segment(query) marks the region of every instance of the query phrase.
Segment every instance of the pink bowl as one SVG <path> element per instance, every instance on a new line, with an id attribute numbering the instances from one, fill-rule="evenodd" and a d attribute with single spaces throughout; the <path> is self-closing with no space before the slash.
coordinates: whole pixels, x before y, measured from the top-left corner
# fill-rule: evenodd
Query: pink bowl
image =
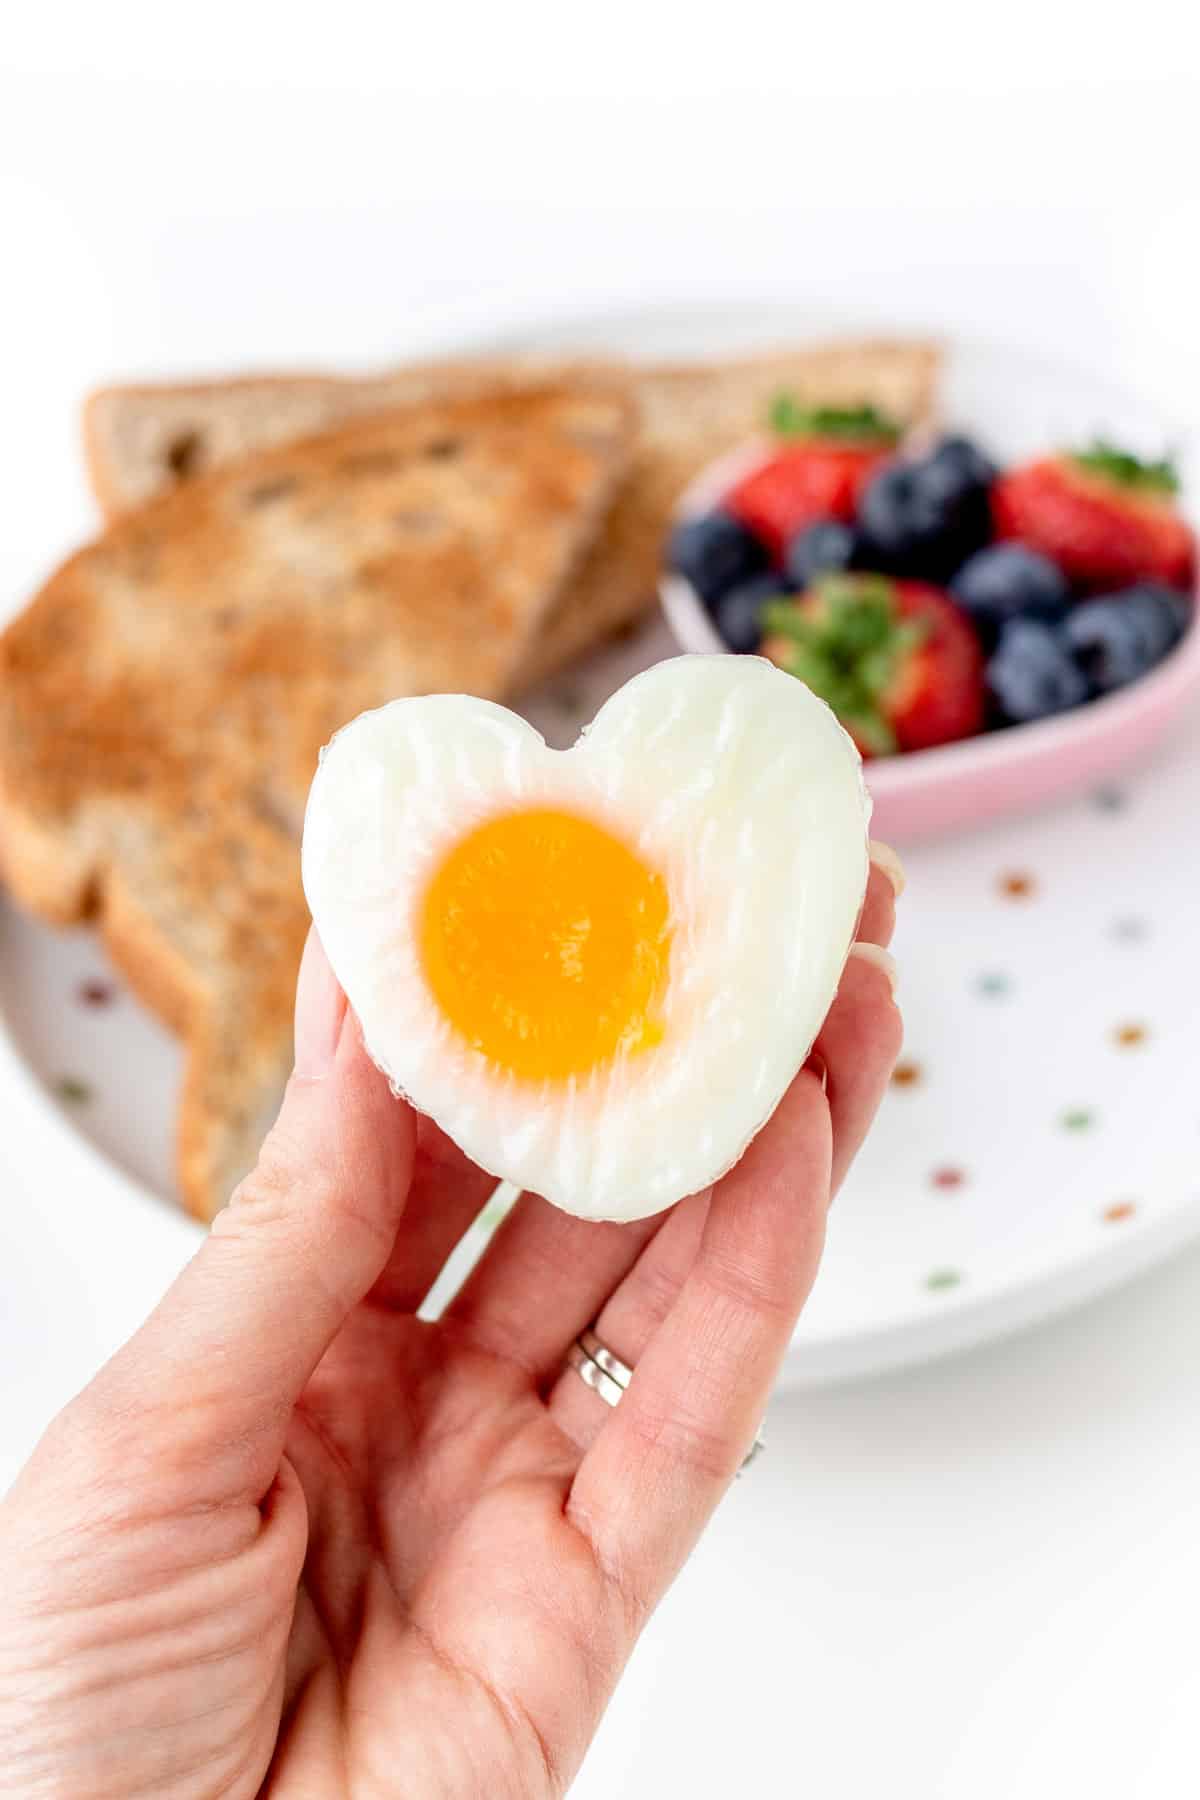
<path id="1" fill-rule="evenodd" d="M 1195 620 L 1180 643 L 1156 669 L 1124 690 L 1038 723 L 1011 728 L 929 750 L 869 761 L 865 773 L 874 804 L 872 830 L 882 837 L 910 841 L 984 823 L 1001 815 L 1031 809 L 1100 781 L 1159 741 L 1179 714 L 1200 694 L 1200 628 Z M 685 578 L 667 573 L 660 582 L 661 605 L 676 639 L 686 651 L 710 653 L 726 649 L 698 595 Z M 751 444 L 711 465 L 684 494 L 677 516 L 690 517 L 715 507 L 732 484 L 764 457 L 764 445 Z"/>

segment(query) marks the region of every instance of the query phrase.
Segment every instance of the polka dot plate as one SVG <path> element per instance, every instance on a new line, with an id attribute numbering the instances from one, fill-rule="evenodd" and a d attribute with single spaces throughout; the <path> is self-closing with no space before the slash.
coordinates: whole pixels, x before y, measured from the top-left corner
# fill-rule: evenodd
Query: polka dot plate
<path id="1" fill-rule="evenodd" d="M 906 851 L 909 881 L 895 945 L 906 1021 L 905 1047 L 875 1130 L 832 1213 L 826 1262 L 794 1342 L 784 1379 L 802 1385 L 868 1373 L 985 1340 L 1084 1300 L 1168 1255 L 1200 1230 L 1200 959 L 1195 955 L 1195 894 L 1200 889 L 1200 849 L 1190 821 L 1200 805 L 1200 711 L 1178 725 L 1150 756 L 1101 786 L 1034 814 Z M 175 1045 L 112 974 L 88 933 L 51 934 L 0 902 L 0 1108 L 31 1076 L 66 1128 L 83 1134 L 110 1165 L 96 1180 L 112 1208 L 115 1255 L 136 1257 L 146 1192 L 171 1195 L 171 1133 L 180 1059 Z M 550 742 L 565 744 L 608 692 L 637 668 L 674 650 L 663 621 L 557 682 L 529 707 Z M 573 347 L 604 343 L 653 355 L 755 339 L 754 322 L 739 309 L 708 337 L 697 327 L 639 338 L 635 320 L 598 321 L 569 334 Z M 968 361 L 969 386 L 982 397 L 1012 385 Z M 560 347 L 544 329 L 513 330 L 505 345 Z M 779 320 L 759 320 L 756 341 L 786 334 Z M 483 333 L 433 348 L 491 347 Z M 486 1225 L 464 1246 L 460 1263 L 479 1247 Z M 1113 423 L 1111 406 L 1097 404 L 1097 425 Z M 179 1218 L 182 1243 L 197 1229 Z"/>

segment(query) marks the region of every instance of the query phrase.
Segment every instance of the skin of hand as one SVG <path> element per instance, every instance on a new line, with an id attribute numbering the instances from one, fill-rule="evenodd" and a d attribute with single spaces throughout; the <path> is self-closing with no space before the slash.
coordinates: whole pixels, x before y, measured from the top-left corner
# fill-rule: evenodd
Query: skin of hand
<path id="1" fill-rule="evenodd" d="M 444 1796 L 531 1800 L 565 1792 L 639 1633 L 729 1486 L 753 1437 L 821 1253 L 827 1207 L 874 1114 L 901 1043 L 889 956 L 899 865 L 882 847 L 875 857 L 858 941 L 809 1064 L 737 1166 L 714 1187 L 659 1217 L 623 1226 L 581 1222 L 523 1195 L 440 1322 L 419 1321 L 415 1309 L 494 1184 L 392 1093 L 370 1060 L 315 936 L 307 949 L 298 992 L 295 1074 L 259 1164 L 146 1324 L 51 1425 L 0 1510 L 0 1794 L 78 1800 Z M 618 1408 L 609 1408 L 562 1363 L 569 1344 L 590 1322 L 637 1374 Z"/>

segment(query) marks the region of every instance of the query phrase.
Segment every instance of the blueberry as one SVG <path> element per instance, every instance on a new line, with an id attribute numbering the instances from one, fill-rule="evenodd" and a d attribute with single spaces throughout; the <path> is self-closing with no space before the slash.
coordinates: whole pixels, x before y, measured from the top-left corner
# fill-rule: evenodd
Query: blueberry
<path id="1" fill-rule="evenodd" d="M 715 511 L 681 523 L 673 532 L 668 545 L 667 560 L 670 567 L 689 580 L 707 606 L 712 607 L 724 593 L 767 567 L 769 560 L 767 549 L 744 525 L 727 513 Z"/>
<path id="2" fill-rule="evenodd" d="M 859 536 L 854 527 L 834 518 L 817 519 L 793 535 L 787 547 L 784 566 L 789 583 L 799 591 L 805 591 L 820 574 L 844 571 L 856 567 L 860 548 Z"/>
<path id="3" fill-rule="evenodd" d="M 777 575 L 766 573 L 756 575 L 744 583 L 727 591 L 717 602 L 713 610 L 713 620 L 720 635 L 730 650 L 742 653 L 751 653 L 757 650 L 762 636 L 761 611 L 765 602 L 786 596 L 787 583 Z"/>
<path id="4" fill-rule="evenodd" d="M 894 574 L 944 581 L 991 538 L 991 522 L 988 495 L 993 473 L 991 464 L 965 438 L 947 438 L 921 458 L 895 461 L 884 466 L 867 485 L 861 500 L 858 520 L 864 541 L 863 558 L 869 565 Z"/>
<path id="5" fill-rule="evenodd" d="M 1019 616 L 1056 624 L 1065 614 L 1069 599 L 1069 585 L 1064 575 L 1047 557 L 1019 543 L 999 543 L 976 551 L 959 570 L 951 585 L 951 593 L 972 618 L 986 646 L 994 645 L 1002 625 Z"/>
<path id="6" fill-rule="evenodd" d="M 940 470 L 951 470 L 961 480 L 971 485 L 990 488 L 997 475 L 996 466 L 971 440 L 961 435 L 948 435 L 939 441 L 928 460 Z"/>
<path id="7" fill-rule="evenodd" d="M 996 649 L 987 665 L 987 683 L 993 718 L 999 724 L 1016 724 L 1034 721 L 1074 707 L 1089 698 L 1088 682 L 1068 652 L 1056 630 L 1042 621 L 1015 619 L 1003 626 Z"/>
<path id="8" fill-rule="evenodd" d="M 1152 583 L 1139 583 L 1113 594 L 1095 598 L 1074 607 L 1063 628 L 1063 639 L 1095 694 L 1108 693 L 1131 683 L 1154 667 L 1175 644 L 1186 624 L 1188 603 L 1174 590 Z"/>
<path id="9" fill-rule="evenodd" d="M 1111 595 L 1097 596 L 1089 604 L 1102 602 L 1125 607 L 1137 620 L 1144 635 L 1146 651 L 1152 663 L 1156 663 L 1172 649 L 1186 629 L 1191 616 L 1191 604 L 1186 595 L 1164 584 L 1147 581 L 1136 583 Z"/>

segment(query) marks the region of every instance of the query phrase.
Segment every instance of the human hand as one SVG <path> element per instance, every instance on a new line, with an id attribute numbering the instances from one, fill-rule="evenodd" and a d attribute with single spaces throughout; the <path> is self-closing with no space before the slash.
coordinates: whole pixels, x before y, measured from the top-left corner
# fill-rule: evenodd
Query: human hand
<path id="1" fill-rule="evenodd" d="M 523 1195 L 439 1323 L 416 1318 L 423 1295 L 495 1184 L 392 1093 L 369 1059 L 316 938 L 310 939 L 298 993 L 296 1073 L 257 1168 L 147 1323 L 54 1422 L 0 1510 L 0 1793 L 88 1800 L 199 1800 L 203 1796 L 555 1796 L 566 1791 L 636 1638 L 732 1480 L 751 1441 L 819 1259 L 828 1204 L 875 1111 L 901 1041 L 885 955 L 895 910 L 886 861 L 873 869 L 858 942 L 811 1060 L 739 1164 L 714 1188 L 657 1217 L 622 1226 L 581 1222 Z M 570 1344 L 595 1319 L 599 1337 L 637 1372 L 619 1407 L 611 1410 L 562 1362 Z"/>

